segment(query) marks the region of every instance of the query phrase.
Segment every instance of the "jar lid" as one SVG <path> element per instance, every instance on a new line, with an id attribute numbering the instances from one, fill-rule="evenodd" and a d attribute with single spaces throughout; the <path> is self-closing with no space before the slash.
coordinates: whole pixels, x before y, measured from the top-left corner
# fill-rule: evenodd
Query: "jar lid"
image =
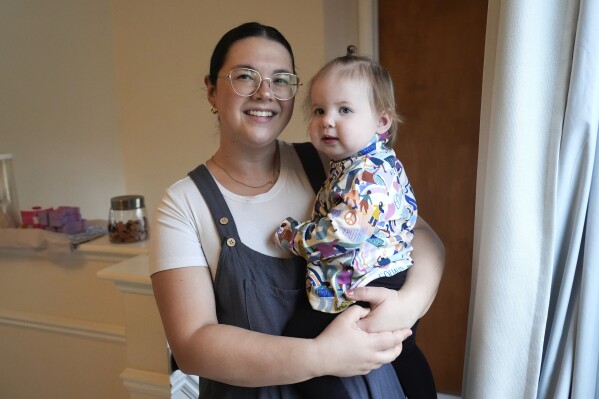
<path id="1" fill-rule="evenodd" d="M 119 196 L 111 198 L 111 209 L 116 210 L 128 210 L 140 208 L 144 208 L 144 197 L 140 195 L 126 195 L 122 196 Z"/>

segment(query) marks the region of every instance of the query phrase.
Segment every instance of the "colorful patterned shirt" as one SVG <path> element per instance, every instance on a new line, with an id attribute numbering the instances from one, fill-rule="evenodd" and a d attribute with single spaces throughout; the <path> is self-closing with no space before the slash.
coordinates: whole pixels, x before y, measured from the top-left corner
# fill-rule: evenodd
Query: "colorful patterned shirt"
<path id="1" fill-rule="evenodd" d="M 311 220 L 301 223 L 289 217 L 282 222 L 275 235 L 279 245 L 306 259 L 308 263 L 307 280 L 307 292 L 312 307 L 317 310 L 330 313 L 339 313 L 353 303 L 345 298 L 344 292 L 348 289 L 363 286 L 375 279 L 394 275 L 412 266 L 413 262 L 411 258 L 413 231 L 417 218 L 417 206 L 414 194 L 401 162 L 397 158 L 394 151 L 386 146 L 387 135 L 377 135 L 365 148 L 353 156 L 330 164 L 330 174 L 317 195 Z"/>

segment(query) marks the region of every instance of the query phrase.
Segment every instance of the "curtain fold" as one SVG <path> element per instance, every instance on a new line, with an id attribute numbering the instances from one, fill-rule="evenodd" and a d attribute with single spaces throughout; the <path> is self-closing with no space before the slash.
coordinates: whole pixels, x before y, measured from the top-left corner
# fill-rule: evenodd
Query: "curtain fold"
<path id="1" fill-rule="evenodd" d="M 597 138 L 599 106 L 599 2 L 579 0 L 489 0 L 480 131 L 473 267 L 469 324 L 463 383 L 463 398 L 598 398 L 597 385 L 599 355 L 599 252 L 592 243 L 599 243 Z"/>
<path id="2" fill-rule="evenodd" d="M 538 397 L 543 398 L 576 398 L 597 398 L 596 390 L 599 355 L 599 326 L 598 322 L 599 292 L 597 284 L 599 258 L 591 243 L 599 243 L 599 237 L 595 231 L 598 222 L 592 208 L 597 195 L 592 195 L 592 181 L 597 172 L 596 148 L 599 112 L 599 4 L 595 1 L 581 1 L 577 11 L 577 23 L 566 107 L 559 154 L 555 217 L 555 245 L 552 286 L 551 285 L 544 355 L 540 378 Z"/>

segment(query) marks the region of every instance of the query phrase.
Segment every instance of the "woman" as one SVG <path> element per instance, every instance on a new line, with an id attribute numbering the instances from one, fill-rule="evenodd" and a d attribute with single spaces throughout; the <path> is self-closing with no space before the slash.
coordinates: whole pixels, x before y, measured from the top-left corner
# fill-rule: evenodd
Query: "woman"
<path id="1" fill-rule="evenodd" d="M 179 367 L 186 373 L 201 376 L 201 398 L 296 398 L 295 390 L 288 385 L 323 375 L 354 377 L 343 379 L 354 398 L 401 397 L 401 391 L 390 362 L 401 353 L 403 340 L 410 335 L 409 329 L 428 309 L 436 293 L 443 266 L 443 248 L 433 231 L 423 221 L 415 233 L 413 257 L 416 265 L 408 274 L 404 287 L 399 291 L 370 287 L 354 290 L 353 300 L 370 302 L 371 310 L 352 305 L 314 340 L 279 336 L 293 310 L 300 306 L 309 306 L 305 294 L 303 258 L 292 258 L 272 242 L 271 231 L 285 217 L 307 218 L 314 195 L 309 177 L 319 186 L 322 181 L 322 163 L 305 162 L 311 170 L 307 175 L 293 146 L 276 140 L 291 118 L 298 83 L 292 50 L 285 38 L 276 29 L 255 23 L 235 27 L 221 38 L 212 55 L 209 74 L 205 79 L 209 101 L 220 125 L 220 146 L 209 161 L 169 188 L 156 212 L 151 260 L 153 288 L 167 338 Z"/>

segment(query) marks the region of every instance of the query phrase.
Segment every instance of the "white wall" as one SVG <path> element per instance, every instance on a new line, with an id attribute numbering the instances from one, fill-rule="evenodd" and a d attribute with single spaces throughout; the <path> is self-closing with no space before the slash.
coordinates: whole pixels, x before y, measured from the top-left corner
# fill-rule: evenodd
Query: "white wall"
<path id="1" fill-rule="evenodd" d="M 0 4 L 0 153 L 12 152 L 20 207 L 72 205 L 80 206 L 84 218 L 107 218 L 110 197 L 123 194 L 143 194 L 150 212 L 155 207 L 165 188 L 211 155 L 218 142 L 215 117 L 210 114 L 202 78 L 208 71 L 209 57 L 217 40 L 225 31 L 242 22 L 254 20 L 278 27 L 293 45 L 299 74 L 306 82 L 326 60 L 345 51 L 345 45 L 358 41 L 357 7 L 371 0 L 241 1 L 206 1 L 150 2 L 139 0 L 4 0 Z M 293 141 L 306 140 L 300 94 L 296 103 L 296 112 L 283 138 Z"/>
<path id="2" fill-rule="evenodd" d="M 0 4 L 0 153 L 12 153 L 19 201 L 22 208 L 38 205 L 80 205 L 85 217 L 107 217 L 110 196 L 122 193 L 125 188 L 118 121 L 110 3 L 106 1 L 45 0 L 3 0 Z"/>

